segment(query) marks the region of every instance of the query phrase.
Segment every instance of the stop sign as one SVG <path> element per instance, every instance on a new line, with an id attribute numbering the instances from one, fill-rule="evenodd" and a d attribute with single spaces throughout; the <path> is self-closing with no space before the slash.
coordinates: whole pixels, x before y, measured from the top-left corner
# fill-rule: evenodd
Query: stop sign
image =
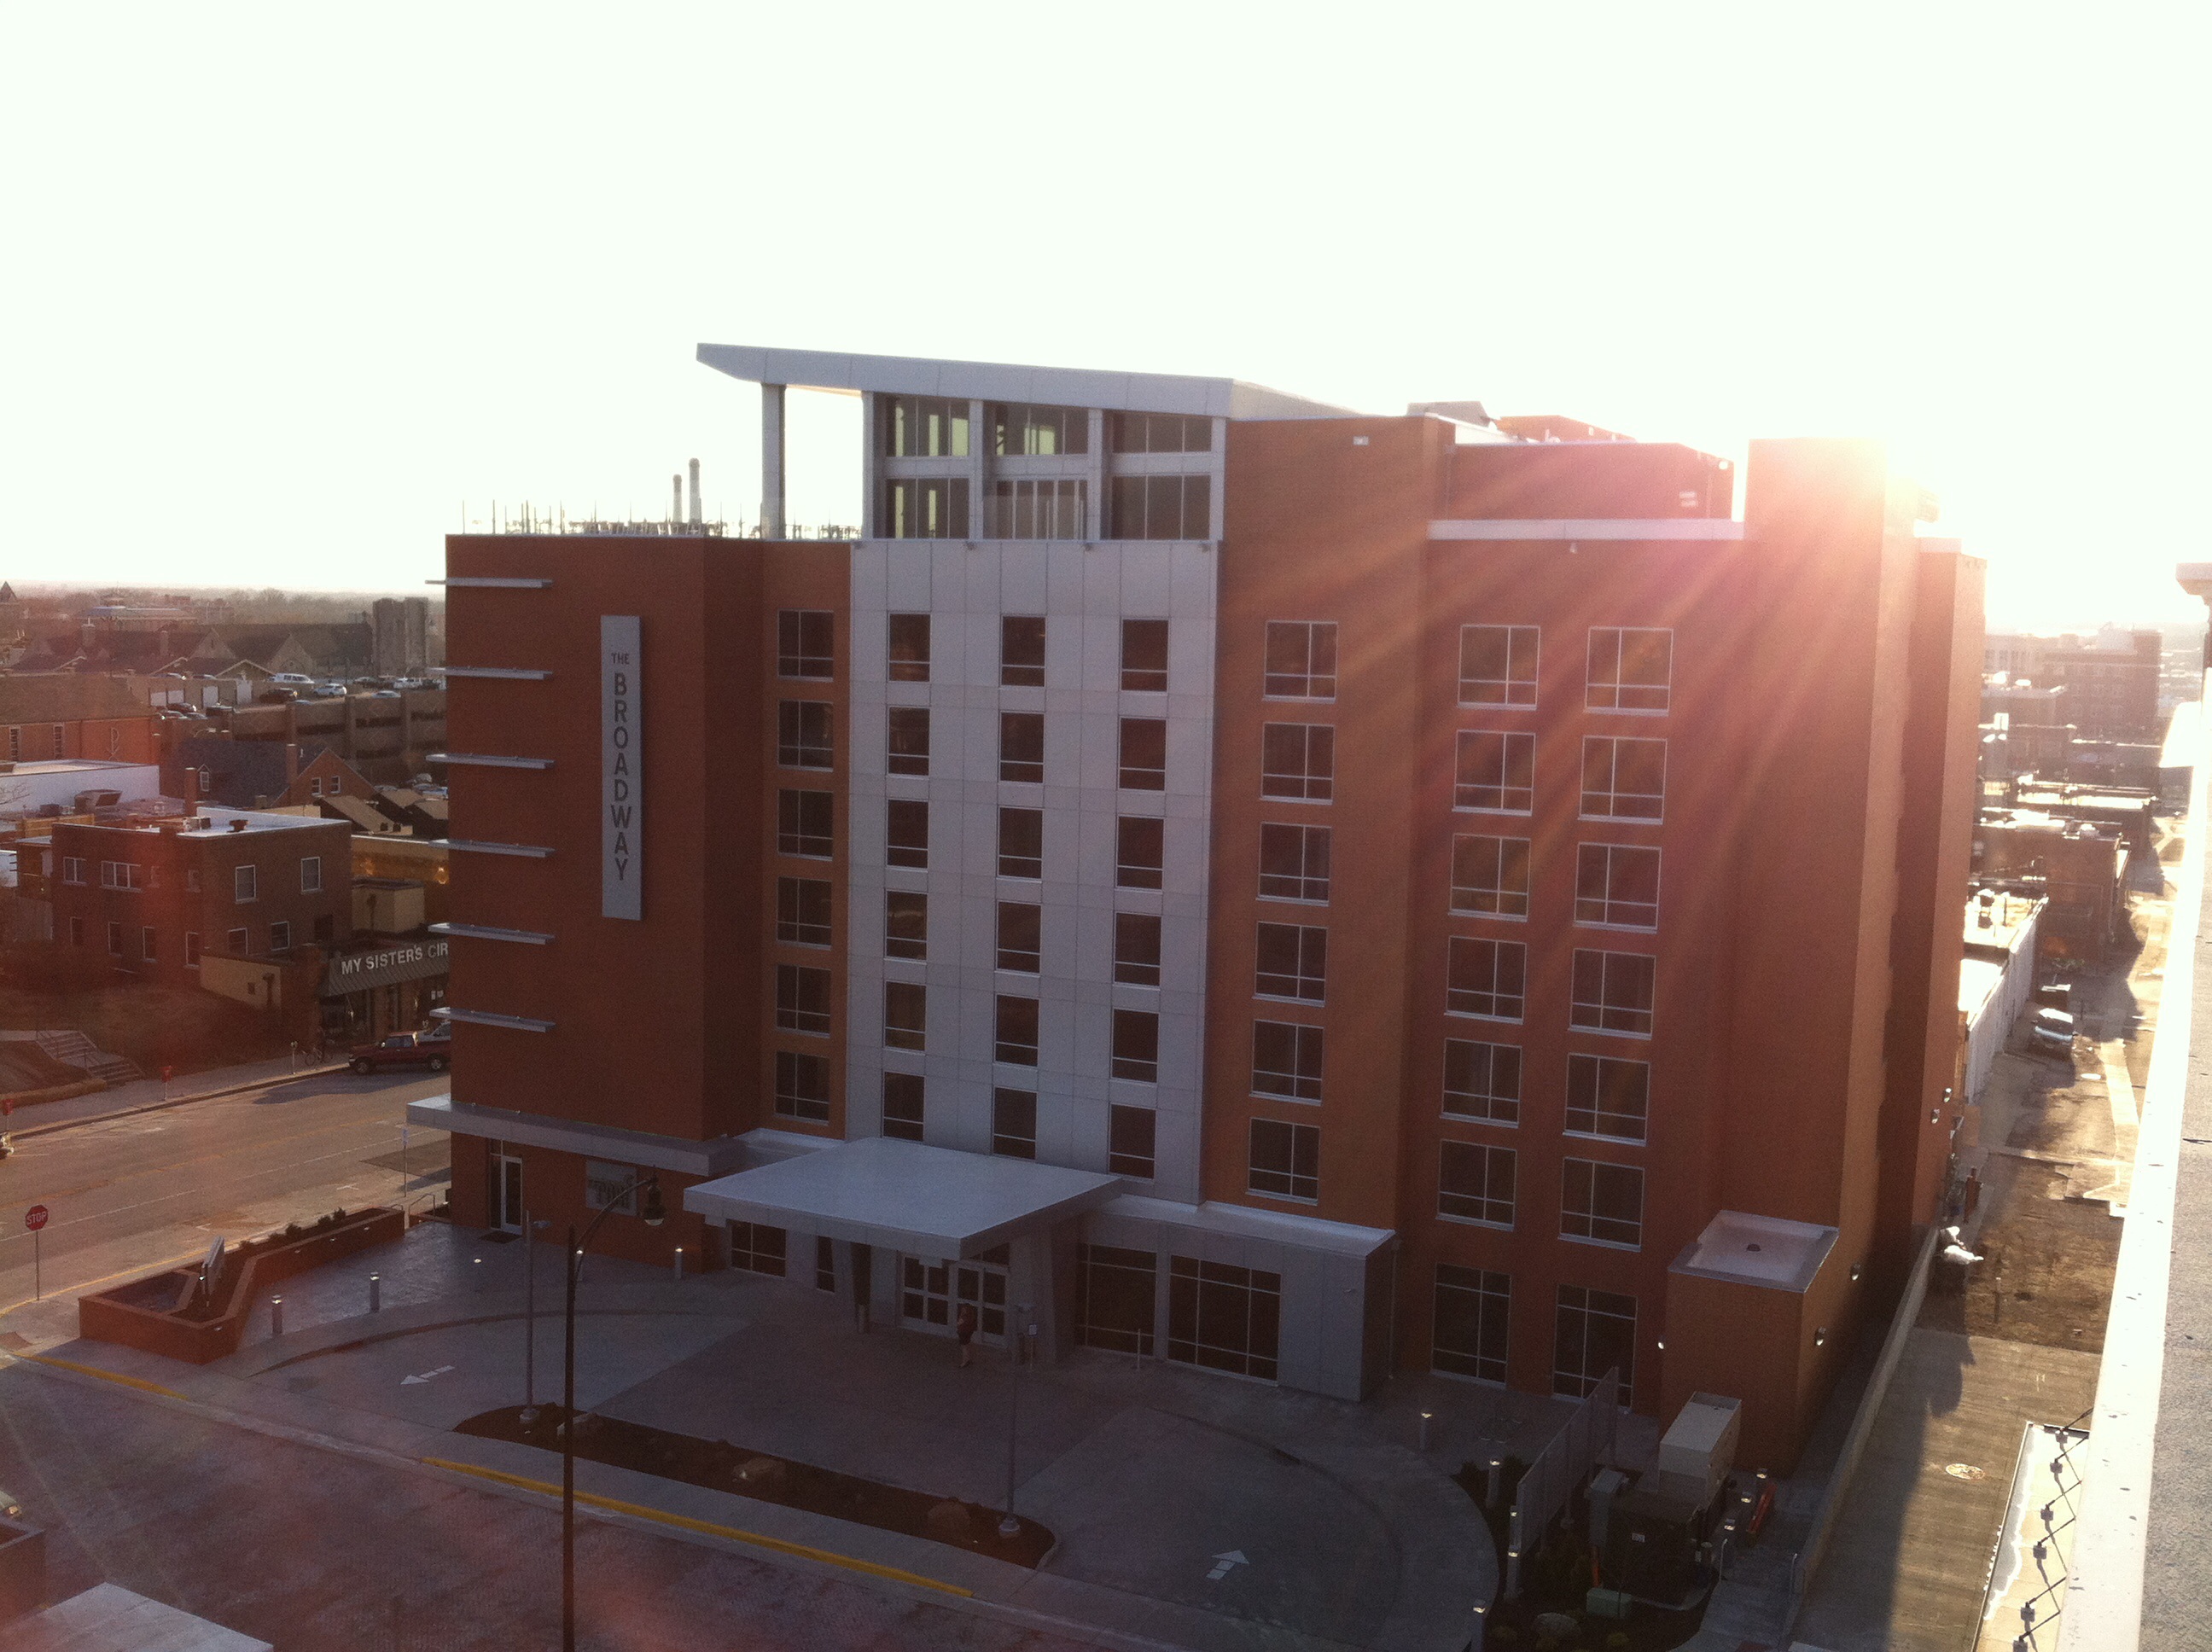
<path id="1" fill-rule="evenodd" d="M 50 1216 L 49 1209 L 42 1205 L 31 1206 L 25 1213 L 24 1224 L 27 1230 L 35 1232 L 46 1225 Z"/>

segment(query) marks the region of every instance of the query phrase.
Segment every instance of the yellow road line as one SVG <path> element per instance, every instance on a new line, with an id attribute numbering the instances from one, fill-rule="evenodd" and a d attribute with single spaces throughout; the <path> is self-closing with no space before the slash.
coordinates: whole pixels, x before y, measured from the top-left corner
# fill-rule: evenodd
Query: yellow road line
<path id="1" fill-rule="evenodd" d="M 46 1355 L 33 1354 L 19 1354 L 16 1358 L 87 1375 L 132 1388 L 183 1401 L 186 1397 L 173 1390 L 152 1382 L 94 1366 Z"/>
<path id="2" fill-rule="evenodd" d="M 972 1598 L 974 1591 L 921 1575 L 814 1547 L 579 1491 L 575 1495 L 578 1503 L 709 1535 L 733 1540 L 965 1598 Z M 454 1461 L 427 1457 L 418 1460 L 425 1465 L 479 1478 L 556 1497 L 562 1493 L 559 1485 Z"/>

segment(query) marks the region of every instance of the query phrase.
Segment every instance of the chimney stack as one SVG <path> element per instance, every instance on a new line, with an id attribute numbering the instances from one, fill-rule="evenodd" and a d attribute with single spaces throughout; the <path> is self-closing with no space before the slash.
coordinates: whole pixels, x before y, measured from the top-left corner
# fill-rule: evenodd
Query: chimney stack
<path id="1" fill-rule="evenodd" d="M 700 483 L 700 462 L 696 457 L 689 461 L 689 478 L 690 497 L 689 523 L 696 527 L 703 525 L 703 520 Z"/>
<path id="2" fill-rule="evenodd" d="M 679 472 L 672 477 L 672 509 L 669 519 L 672 525 L 680 524 L 684 519 L 684 477 Z"/>
<path id="3" fill-rule="evenodd" d="M 287 743 L 285 749 L 285 776 L 288 787 L 298 779 L 300 769 L 301 750 L 298 743 Z"/>

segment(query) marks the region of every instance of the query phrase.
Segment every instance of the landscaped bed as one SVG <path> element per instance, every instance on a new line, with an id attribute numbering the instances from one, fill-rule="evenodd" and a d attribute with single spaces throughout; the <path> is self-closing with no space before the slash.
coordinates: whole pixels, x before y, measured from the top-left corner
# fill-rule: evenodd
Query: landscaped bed
<path id="1" fill-rule="evenodd" d="M 1001 1511 L 948 1497 L 935 1497 L 733 1445 L 584 1412 L 575 1435 L 579 1458 L 922 1538 L 1023 1566 L 1036 1568 L 1057 1541 L 1048 1530 L 1026 1519 L 1012 1538 L 999 1534 Z M 529 1424 L 522 1420 L 523 1407 L 502 1407 L 465 1420 L 454 1431 L 560 1451 L 562 1410 L 558 1406 L 544 1406 Z"/>

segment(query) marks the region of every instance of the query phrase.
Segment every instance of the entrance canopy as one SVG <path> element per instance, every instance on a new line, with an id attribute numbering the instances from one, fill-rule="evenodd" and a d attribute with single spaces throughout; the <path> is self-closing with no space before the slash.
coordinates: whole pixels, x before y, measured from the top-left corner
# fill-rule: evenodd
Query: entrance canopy
<path id="1" fill-rule="evenodd" d="M 975 1257 L 1020 1235 L 1113 1200 L 1123 1189 L 1123 1178 L 1002 1157 L 969 1153 L 887 1138 L 863 1138 L 693 1186 L 683 1195 L 684 1209 L 717 1221 L 736 1220 L 786 1228 L 942 1260 Z"/>

